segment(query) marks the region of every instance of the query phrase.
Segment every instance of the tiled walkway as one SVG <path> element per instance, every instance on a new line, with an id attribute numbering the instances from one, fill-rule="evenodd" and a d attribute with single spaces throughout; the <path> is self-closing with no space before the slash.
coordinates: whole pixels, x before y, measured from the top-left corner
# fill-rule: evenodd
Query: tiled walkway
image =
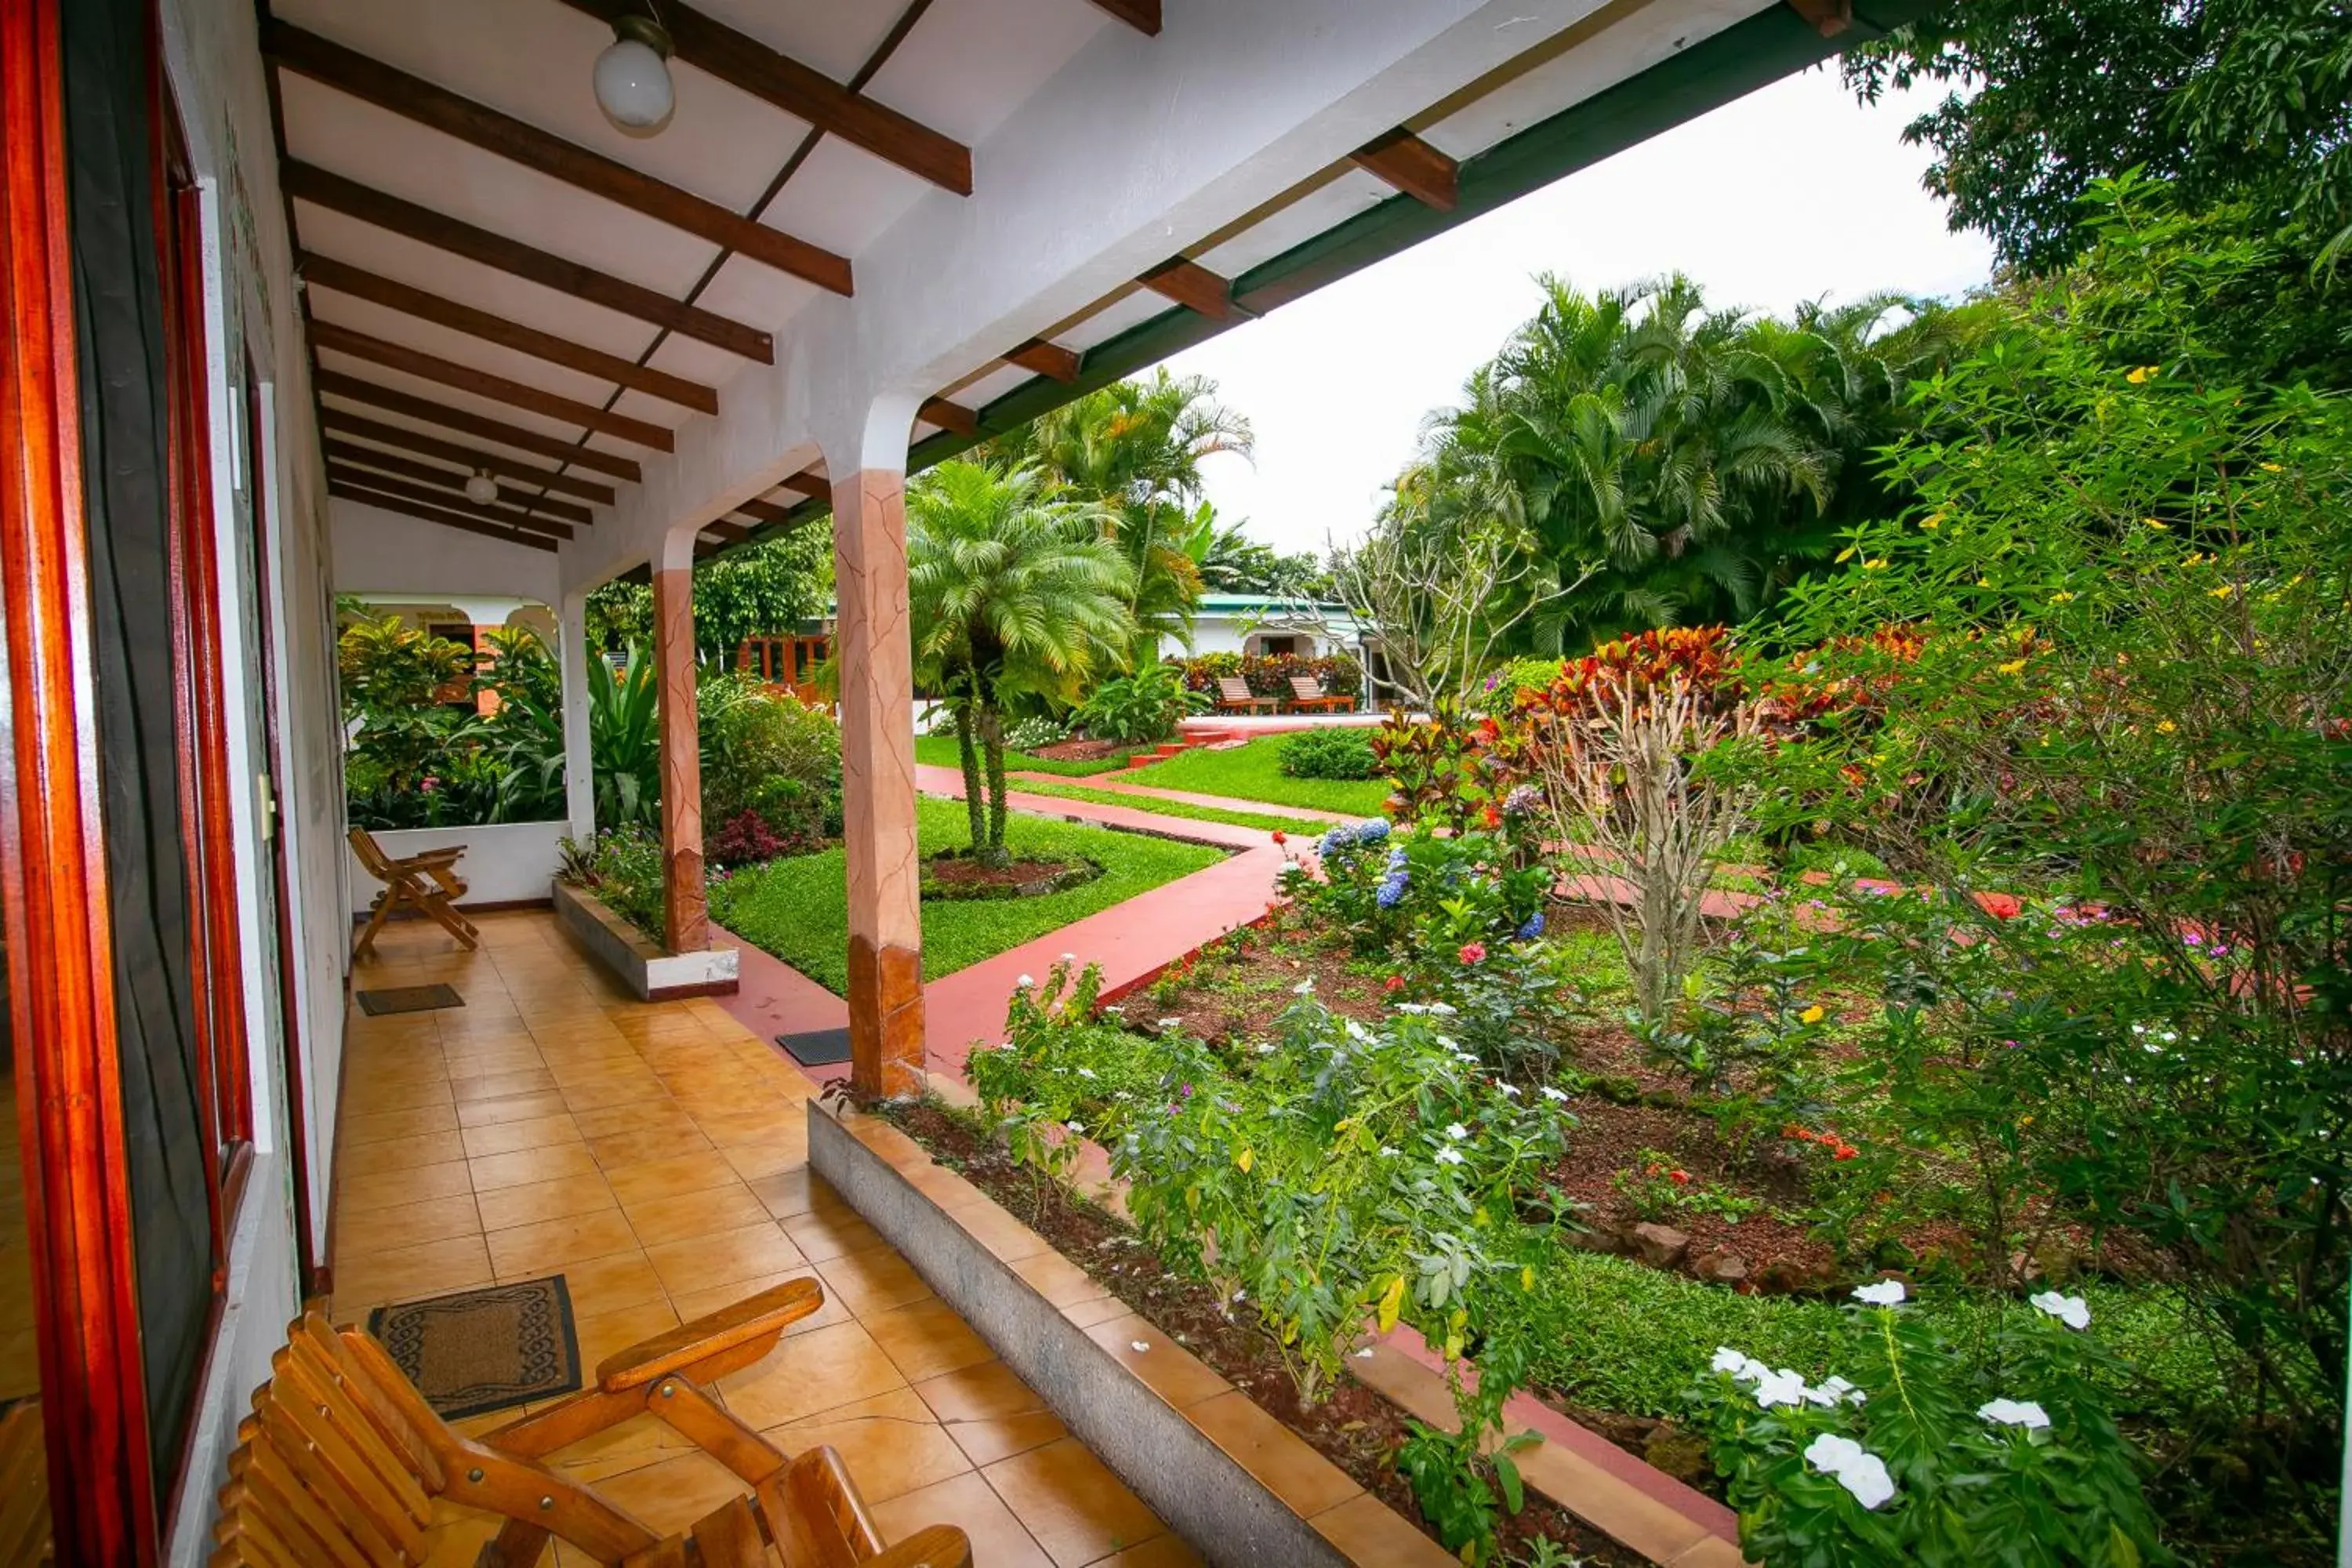
<path id="1" fill-rule="evenodd" d="M 824 1442 L 840 1449 L 887 1535 L 948 1521 L 965 1529 L 988 1568 L 1164 1568 L 1198 1560 L 1054 1417 L 885 1242 L 806 1171 L 804 1106 L 814 1084 L 711 1000 L 642 1005 L 614 991 L 542 913 L 483 916 L 483 948 L 469 955 L 430 927 L 395 925 L 355 977 L 362 989 L 447 981 L 466 997 L 464 1009 L 349 1021 L 333 1239 L 333 1316 L 355 1321 L 375 1304 L 562 1271 L 568 1279 L 585 1362 L 792 1277 L 815 1277 L 828 1300 L 764 1362 L 722 1382 L 724 1402 L 790 1452 Z M 657 1529 L 678 1530 L 740 1489 L 740 1482 L 648 1416 L 557 1455 L 558 1462 Z M 448 1507 L 431 1562 L 466 1564 L 496 1526 L 485 1516 Z M 467 1424 L 487 1429 L 513 1412 Z"/>

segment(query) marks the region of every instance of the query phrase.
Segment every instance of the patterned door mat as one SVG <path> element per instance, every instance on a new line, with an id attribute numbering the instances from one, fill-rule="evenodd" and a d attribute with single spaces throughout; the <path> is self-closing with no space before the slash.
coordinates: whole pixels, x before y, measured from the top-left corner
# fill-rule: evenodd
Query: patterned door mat
<path id="1" fill-rule="evenodd" d="M 852 1057 L 850 1031 L 845 1027 L 777 1035 L 775 1039 L 796 1061 L 804 1066 L 831 1065 L 849 1061 Z"/>
<path id="2" fill-rule="evenodd" d="M 582 1385 L 580 1354 L 567 1283 L 562 1274 L 529 1281 L 468 1290 L 375 1310 L 370 1314 L 368 1327 L 437 1414 L 454 1421 L 577 1391 Z"/>
<path id="3" fill-rule="evenodd" d="M 465 1006 L 462 995 L 452 986 L 446 984 L 358 991 L 357 1001 L 369 1016 Z"/>

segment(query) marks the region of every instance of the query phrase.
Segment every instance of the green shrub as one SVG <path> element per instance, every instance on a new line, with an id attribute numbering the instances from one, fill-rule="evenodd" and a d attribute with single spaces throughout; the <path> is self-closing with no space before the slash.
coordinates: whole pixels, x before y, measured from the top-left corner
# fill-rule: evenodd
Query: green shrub
<path id="1" fill-rule="evenodd" d="M 1157 664 L 1100 684 L 1073 714 L 1091 738 L 1118 743 L 1150 743 L 1175 734 L 1183 718 L 1209 707 L 1207 695 L 1188 689 L 1181 671 L 1170 665 Z"/>
<path id="2" fill-rule="evenodd" d="M 562 879 L 586 891 L 656 943 L 663 938 L 666 885 L 659 834 L 640 824 L 603 830 L 585 845 L 567 836 L 560 843 Z"/>
<path id="3" fill-rule="evenodd" d="M 1286 775 L 1300 778 L 1347 780 L 1366 780 L 1374 776 L 1378 766 L 1368 734 L 1357 729 L 1316 729 L 1286 735 L 1280 747 L 1280 768 Z"/>
<path id="4" fill-rule="evenodd" d="M 698 693 L 704 819 L 716 829 L 709 843 L 714 865 L 805 851 L 839 830 L 841 760 L 839 729 L 828 711 L 750 678 L 728 674 L 704 679 Z"/>

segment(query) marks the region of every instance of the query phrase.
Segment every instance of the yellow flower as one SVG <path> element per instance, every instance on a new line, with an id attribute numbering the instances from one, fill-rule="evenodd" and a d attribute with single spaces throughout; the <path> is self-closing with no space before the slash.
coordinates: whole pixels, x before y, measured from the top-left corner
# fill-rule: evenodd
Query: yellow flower
<path id="1" fill-rule="evenodd" d="M 1825 1009 L 1818 1004 L 1807 1007 L 1799 1016 L 1801 1023 L 1808 1025 L 1818 1023 L 1825 1015 Z"/>
<path id="2" fill-rule="evenodd" d="M 2268 473 L 2279 473 L 2283 471 L 2281 466 L 2273 462 L 2266 462 L 2259 464 L 2262 470 Z"/>
<path id="3" fill-rule="evenodd" d="M 2192 567 L 2202 563 L 2210 558 L 2201 552 L 2194 552 L 2183 561 L 2183 565 Z"/>
<path id="4" fill-rule="evenodd" d="M 1864 570 L 1875 570 L 1884 569 L 1887 563 L 1885 558 L 1874 558 L 1864 561 Z"/>
<path id="5" fill-rule="evenodd" d="M 1924 530 L 1935 530 L 1939 528 L 1944 519 L 1944 514 L 1939 511 L 1921 520 L 1919 525 Z"/>
<path id="6" fill-rule="evenodd" d="M 1523 1292 L 1531 1292 L 1534 1289 L 1534 1272 L 1531 1266 L 1523 1266 L 1520 1274 L 1520 1281 Z"/>
<path id="7" fill-rule="evenodd" d="M 2127 374 L 2127 380 L 2134 384 L 2144 384 L 2158 374 L 2160 367 L 2152 365 L 2135 368 Z"/>
<path id="8" fill-rule="evenodd" d="M 2169 720 L 2160 721 L 2157 727 L 2160 733 L 2170 734 L 2177 731 L 2177 725 Z"/>
<path id="9" fill-rule="evenodd" d="M 1391 1278 L 1379 1299 L 1377 1315 L 1380 1331 L 1384 1333 L 1394 1329 L 1400 1313 L 1406 1286 L 1406 1279 L 1402 1275 Z"/>
<path id="10" fill-rule="evenodd" d="M 2168 531 L 2168 525 L 2154 517 L 2144 519 L 2146 526 L 2158 531 Z"/>
<path id="11" fill-rule="evenodd" d="M 2077 596 L 2072 592 L 2063 590 L 2053 595 L 2052 603 L 2056 604 L 2063 604 L 2074 601 Z"/>
<path id="12" fill-rule="evenodd" d="M 1843 563 L 1851 559 L 1857 552 L 1856 547 L 1849 546 L 1838 553 L 1833 559 L 1833 563 Z"/>
<path id="13" fill-rule="evenodd" d="M 1978 587 L 1989 588 L 1992 586 L 1991 580 L 1988 577 L 1979 577 L 1977 582 Z"/>
<path id="14" fill-rule="evenodd" d="M 1998 672 L 2004 675 L 2015 675 L 2025 669 L 2027 659 L 2021 658 L 1997 666 Z"/>
<path id="15" fill-rule="evenodd" d="M 1244 1174 L 1253 1168 L 1255 1157 L 1252 1150 L 1244 1149 L 1235 1157 L 1235 1164 Z"/>
<path id="16" fill-rule="evenodd" d="M 2233 594 L 2235 589 L 2233 584 L 2224 584 L 2210 591 L 2208 595 L 2219 599 L 2226 599 Z"/>

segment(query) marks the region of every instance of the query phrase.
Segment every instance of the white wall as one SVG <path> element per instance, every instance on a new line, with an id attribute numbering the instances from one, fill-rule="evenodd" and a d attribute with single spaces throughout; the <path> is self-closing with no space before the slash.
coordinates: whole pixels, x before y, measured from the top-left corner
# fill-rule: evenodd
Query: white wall
<path id="1" fill-rule="evenodd" d="M 558 557 L 552 552 L 429 523 L 338 496 L 328 502 L 332 521 L 334 589 L 340 593 L 414 595 L 420 599 L 510 597 L 549 605 L 562 603 Z"/>
<path id="2" fill-rule="evenodd" d="M 396 858 L 454 846 L 464 846 L 467 851 L 454 869 L 468 889 L 462 906 L 548 900 L 560 858 L 559 841 L 571 830 L 568 820 L 374 832 L 373 837 L 386 854 Z M 366 914 L 382 885 L 361 868 L 354 854 L 350 862 L 351 913 Z"/>

